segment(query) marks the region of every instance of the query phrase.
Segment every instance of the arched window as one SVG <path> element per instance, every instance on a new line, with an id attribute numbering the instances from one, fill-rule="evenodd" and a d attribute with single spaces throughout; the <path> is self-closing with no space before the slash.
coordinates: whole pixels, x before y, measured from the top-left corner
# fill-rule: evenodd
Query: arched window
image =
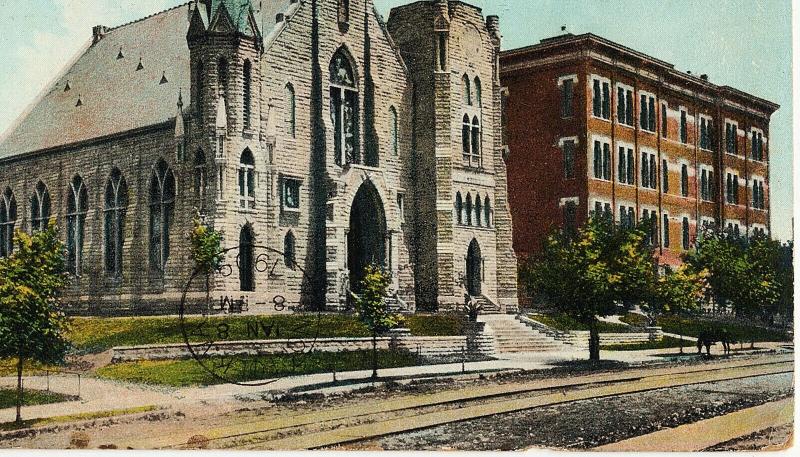
<path id="1" fill-rule="evenodd" d="M 481 145 L 481 137 L 480 124 L 477 116 L 475 116 L 472 122 L 471 149 L 470 166 L 475 167 L 480 167 Z"/>
<path id="2" fill-rule="evenodd" d="M 465 106 L 472 106 L 472 100 L 471 85 L 469 77 L 465 73 L 462 78 L 463 102 Z"/>
<path id="3" fill-rule="evenodd" d="M 7 257 L 13 252 L 13 239 L 14 229 L 17 217 L 17 208 L 15 198 L 11 189 L 7 187 L 2 195 L 0 199 L 0 256 Z"/>
<path id="4" fill-rule="evenodd" d="M 481 199 L 479 195 L 476 195 L 475 200 L 474 206 L 475 212 L 475 222 L 478 227 L 482 226 L 482 215 L 483 217 L 482 208 L 482 204 Z"/>
<path id="5" fill-rule="evenodd" d="M 294 138 L 296 130 L 296 100 L 295 91 L 291 83 L 287 83 L 285 87 L 286 111 L 286 128 L 289 135 Z"/>
<path id="6" fill-rule="evenodd" d="M 249 129 L 251 126 L 251 103 L 252 95 L 251 91 L 252 85 L 252 66 L 251 61 L 248 59 L 244 61 L 243 70 L 243 124 L 245 129 Z"/>
<path id="7" fill-rule="evenodd" d="M 82 263 L 82 252 L 84 237 L 85 220 L 88 210 L 88 193 L 81 177 L 77 174 L 70 183 L 70 187 L 67 197 L 67 212 L 66 216 L 67 226 L 67 261 L 68 271 L 77 276 L 81 275 Z"/>
<path id="8" fill-rule="evenodd" d="M 206 160 L 203 150 L 198 149 L 195 154 L 194 161 L 194 174 L 193 176 L 194 190 L 197 197 L 200 202 L 200 208 L 205 210 L 205 198 L 207 181 Z"/>
<path id="9" fill-rule="evenodd" d="M 492 226 L 491 221 L 491 203 L 488 195 L 487 195 L 484 200 L 484 213 L 485 225 L 486 227 L 490 227 Z"/>
<path id="10" fill-rule="evenodd" d="M 482 90 L 481 83 L 480 79 L 476 76 L 474 80 L 474 102 L 476 106 L 480 108 L 481 107 L 482 95 Z"/>
<path id="11" fill-rule="evenodd" d="M 457 192 L 456 196 L 455 207 L 457 222 L 459 225 L 463 224 L 463 204 L 462 197 L 460 192 Z"/>
<path id="12" fill-rule="evenodd" d="M 462 157 L 464 165 L 469 166 L 471 155 L 471 125 L 470 121 L 469 116 L 465 114 L 463 118 L 462 125 Z"/>
<path id="13" fill-rule="evenodd" d="M 196 88 L 196 109 L 200 120 L 204 119 L 203 118 L 204 96 L 205 85 L 205 81 L 204 66 L 202 60 L 198 60 L 196 71 L 196 78 L 195 82 Z"/>
<path id="14" fill-rule="evenodd" d="M 228 81 L 229 72 L 228 69 L 228 63 L 225 58 L 221 58 L 218 63 L 217 75 L 218 77 L 218 93 L 223 96 L 227 95 Z"/>
<path id="15" fill-rule="evenodd" d="M 255 163 L 253 155 L 248 147 L 242 153 L 240 161 L 238 178 L 240 201 L 240 208 L 251 209 L 255 208 Z"/>
<path id="16" fill-rule="evenodd" d="M 31 213 L 32 231 L 40 231 L 46 229 L 49 221 L 51 210 L 51 202 L 48 190 L 44 183 L 39 181 L 36 186 L 31 201 Z"/>
<path id="17" fill-rule="evenodd" d="M 163 160 L 159 160 L 151 176 L 149 189 L 150 195 L 150 246 L 149 253 L 151 269 L 157 272 L 163 273 L 169 254 L 169 238 L 175 199 L 175 179 L 172 171 Z"/>
<path id="18" fill-rule="evenodd" d="M 466 225 L 470 226 L 472 225 L 473 207 L 472 201 L 472 197 L 470 193 L 468 193 L 466 199 L 465 210 L 466 216 L 465 220 Z"/>
<path id="19" fill-rule="evenodd" d="M 108 275 L 115 277 L 121 276 L 124 238 L 124 225 L 128 199 L 128 192 L 126 182 L 119 169 L 114 168 L 107 182 L 105 192 L 104 221 L 104 246 L 105 270 Z"/>
<path id="20" fill-rule="evenodd" d="M 399 139 L 398 120 L 398 116 L 396 108 L 392 105 L 389 110 L 390 112 L 390 127 L 391 131 L 390 138 L 391 149 L 394 155 L 398 155 L 399 151 Z"/>
<path id="21" fill-rule="evenodd" d="M 292 270 L 295 270 L 296 266 L 295 249 L 296 251 L 296 241 L 293 234 L 290 230 L 286 235 L 284 239 L 284 262 L 286 267 Z"/>
<path id="22" fill-rule="evenodd" d="M 352 67 L 349 60 L 344 51 L 340 49 L 335 54 L 330 64 L 330 94 L 331 118 L 334 128 L 334 144 L 335 162 L 338 166 L 353 163 L 360 163 L 360 158 L 358 152 L 358 132 L 357 128 L 358 96 Z"/>

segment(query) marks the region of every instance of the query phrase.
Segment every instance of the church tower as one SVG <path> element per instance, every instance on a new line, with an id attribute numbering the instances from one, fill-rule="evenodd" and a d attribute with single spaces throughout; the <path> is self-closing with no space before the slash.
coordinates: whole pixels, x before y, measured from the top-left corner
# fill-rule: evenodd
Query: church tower
<path id="1" fill-rule="evenodd" d="M 415 267 L 418 307 L 435 307 L 447 309 L 462 305 L 469 296 L 482 303 L 485 311 L 513 312 L 517 309 L 516 278 L 517 266 L 512 247 L 511 221 L 507 200 L 506 171 L 502 153 L 499 71 L 500 34 L 498 17 L 494 16 L 484 18 L 480 9 L 460 1 L 431 0 L 394 8 L 388 22 L 389 30 L 408 67 L 413 87 L 414 144 L 416 189 L 414 200 L 417 224 L 417 247 Z"/>
<path id="2" fill-rule="evenodd" d="M 258 210 L 267 207 L 265 192 L 258 192 L 260 169 L 266 166 L 265 149 L 263 143 L 265 129 L 262 125 L 261 64 L 263 41 L 250 0 L 195 0 L 191 6 L 191 18 L 187 38 L 190 54 L 191 76 L 191 106 L 184 110 L 191 115 L 191 142 L 188 147 L 186 156 L 196 170 L 205 169 L 208 179 L 194 179 L 194 187 L 203 186 L 208 188 L 195 190 L 205 200 L 197 207 L 207 210 L 207 219 L 224 232 L 226 244 L 235 243 L 244 233 L 252 246 L 255 236 L 252 230 L 254 220 L 259 218 Z M 235 290 L 255 290 L 255 277 L 236 278 L 238 272 L 234 272 L 223 287 Z"/>

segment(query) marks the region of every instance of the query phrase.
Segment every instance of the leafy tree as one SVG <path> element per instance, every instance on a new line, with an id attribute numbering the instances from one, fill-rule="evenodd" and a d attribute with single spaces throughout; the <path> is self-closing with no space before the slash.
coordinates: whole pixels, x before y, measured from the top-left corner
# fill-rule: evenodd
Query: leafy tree
<path id="1" fill-rule="evenodd" d="M 698 240 L 696 252 L 687 254 L 686 261 L 696 268 L 709 270 L 709 281 L 716 301 L 730 304 L 737 318 L 767 322 L 772 322 L 776 310 L 783 300 L 787 300 L 791 292 L 786 292 L 786 285 L 791 279 L 791 273 L 786 272 L 792 267 L 786 265 L 785 254 L 781 253 L 781 244 L 761 235 L 746 238 L 716 230 L 710 230 L 705 232 Z M 754 342 L 754 334 L 749 335 L 739 335 L 740 338 L 749 338 L 752 346 Z"/>
<path id="2" fill-rule="evenodd" d="M 207 311 L 210 310 L 210 278 L 219 268 L 225 256 L 221 253 L 222 234 L 206 224 L 198 218 L 195 218 L 193 222 L 194 226 L 189 236 L 191 256 L 195 263 L 195 268 L 198 274 L 203 274 L 205 278 Z"/>
<path id="3" fill-rule="evenodd" d="M 540 296 L 557 308 L 588 326 L 590 330 L 589 344 L 590 360 L 599 360 L 599 341 L 598 316 L 606 316 L 616 313 L 618 303 L 633 303 L 648 297 L 654 285 L 656 272 L 649 243 L 650 226 L 647 222 L 631 228 L 616 226 L 608 217 L 590 218 L 574 237 L 562 232 L 555 232 L 548 237 L 541 252 L 522 268 L 521 279 L 534 295 Z"/>
<path id="4" fill-rule="evenodd" d="M 391 278 L 382 267 L 370 263 L 365 269 L 364 277 L 361 282 L 360 296 L 354 296 L 356 312 L 360 320 L 367 326 L 371 333 L 373 342 L 372 360 L 373 370 L 372 377 L 377 379 L 377 335 L 394 327 L 398 322 L 397 317 L 390 312 L 385 302 Z"/>
<path id="5" fill-rule="evenodd" d="M 19 231 L 14 236 L 15 250 L 11 256 L 0 259 L 0 353 L 0 357 L 17 357 L 17 380 L 16 423 L 21 422 L 21 406 L 23 401 L 22 371 L 27 361 L 51 364 L 62 363 L 69 347 L 64 335 L 68 321 L 60 309 L 59 295 L 68 280 L 65 271 L 64 246 L 58 239 L 56 227 L 52 222 L 47 228 L 31 236 Z"/>
<path id="6" fill-rule="evenodd" d="M 706 270 L 695 272 L 689 264 L 683 264 L 674 271 L 667 271 L 657 279 L 649 309 L 652 321 L 656 320 L 659 315 L 671 315 L 679 317 L 684 317 L 698 313 L 705 298 L 706 294 L 708 275 Z M 681 344 L 679 352 L 683 353 L 683 345 Z M 680 331 L 682 341 L 683 332 Z"/>

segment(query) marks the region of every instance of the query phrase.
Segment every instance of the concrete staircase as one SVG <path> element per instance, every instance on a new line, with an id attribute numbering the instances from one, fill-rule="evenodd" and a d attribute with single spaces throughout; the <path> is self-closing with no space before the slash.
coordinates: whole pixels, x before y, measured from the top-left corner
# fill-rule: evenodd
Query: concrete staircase
<path id="1" fill-rule="evenodd" d="M 500 306 L 492 301 L 484 295 L 477 296 L 475 299 L 481 308 L 481 314 L 500 314 L 501 310 Z"/>
<path id="2" fill-rule="evenodd" d="M 485 314 L 478 317 L 480 322 L 485 322 L 484 334 L 493 337 L 495 346 L 495 353 L 499 354 L 508 353 L 542 352 L 569 350 L 571 347 L 519 321 L 514 315 L 502 314 Z"/>

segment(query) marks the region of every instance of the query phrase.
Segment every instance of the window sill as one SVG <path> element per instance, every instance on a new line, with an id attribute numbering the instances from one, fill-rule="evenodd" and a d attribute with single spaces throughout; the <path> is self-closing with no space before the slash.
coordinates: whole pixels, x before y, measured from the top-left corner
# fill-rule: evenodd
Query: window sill
<path id="1" fill-rule="evenodd" d="M 611 179 L 607 179 L 595 177 L 591 177 L 589 178 L 595 181 L 610 183 L 612 182 Z"/>
<path id="2" fill-rule="evenodd" d="M 298 214 L 301 212 L 300 208 L 292 208 L 282 207 L 281 210 L 282 213 L 287 214 Z"/>
<path id="3" fill-rule="evenodd" d="M 656 131 L 645 129 L 641 128 L 643 129 L 640 129 L 640 132 L 647 133 L 647 134 L 656 135 L 657 133 Z"/>
<path id="4" fill-rule="evenodd" d="M 593 113 L 590 117 L 593 119 L 594 119 L 606 122 L 611 123 L 611 119 L 610 118 L 606 118 L 595 116 Z"/>
<path id="5" fill-rule="evenodd" d="M 256 208 L 244 208 L 238 207 L 237 210 L 238 213 L 245 214 L 255 214 L 256 212 Z"/>
<path id="6" fill-rule="evenodd" d="M 633 130 L 635 127 L 632 125 L 617 121 L 616 125 L 620 127 L 624 127 Z"/>
<path id="7" fill-rule="evenodd" d="M 633 188 L 637 185 L 635 183 L 619 182 L 619 181 L 616 183 L 622 186 Z"/>

